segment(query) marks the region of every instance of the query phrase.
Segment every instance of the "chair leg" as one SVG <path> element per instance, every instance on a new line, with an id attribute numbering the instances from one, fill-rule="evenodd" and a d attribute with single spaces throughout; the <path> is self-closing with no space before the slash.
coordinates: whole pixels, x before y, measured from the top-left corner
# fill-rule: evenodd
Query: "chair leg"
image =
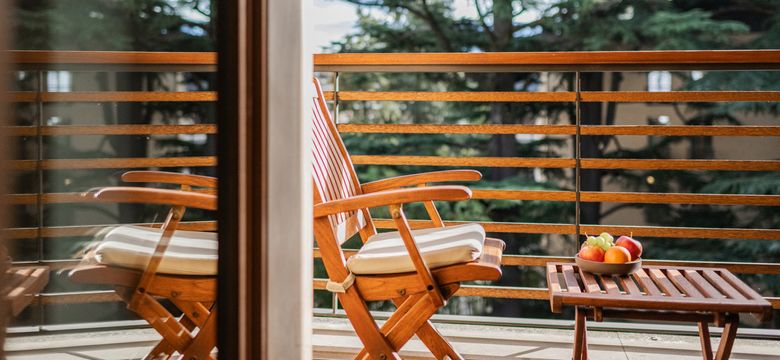
<path id="1" fill-rule="evenodd" d="M 418 330 L 439 309 L 433 303 L 427 293 L 422 296 L 409 297 L 402 305 L 390 318 L 382 327 L 382 333 L 391 345 L 394 351 L 400 350 L 403 346 Z M 364 360 L 369 358 L 365 348 L 354 358 Z M 370 358 L 376 359 L 374 356 Z"/>
<path id="2" fill-rule="evenodd" d="M 212 358 L 210 354 L 216 345 L 216 316 L 217 318 L 216 310 L 213 310 L 191 343 L 183 353 L 182 359 L 189 360 L 201 360 L 206 359 L 211 360 Z"/>
<path id="3" fill-rule="evenodd" d="M 150 352 L 148 356 L 154 359 L 166 359 L 170 356 L 176 352 L 175 348 L 167 341 L 163 337 L 158 343 Z M 186 316 L 182 316 L 179 321 L 185 328 L 191 332 L 196 328 L 196 324 L 190 318 Z M 168 355 L 164 357 L 160 357 L 165 354 Z"/>
<path id="4" fill-rule="evenodd" d="M 726 316 L 726 320 L 718 349 L 716 356 L 716 360 L 728 360 L 730 357 L 731 351 L 736 337 L 739 320 L 738 315 L 734 314 L 729 314 Z"/>
<path id="5" fill-rule="evenodd" d="M 453 360 L 458 360 L 463 358 L 438 331 L 429 320 L 418 329 L 419 330 L 415 333 L 437 359 L 444 359 L 446 355 Z M 399 309 L 406 298 L 400 298 L 392 300 Z"/>
<path id="6" fill-rule="evenodd" d="M 703 360 L 713 360 L 713 353 L 711 345 L 711 340 L 708 326 L 708 322 L 704 321 L 700 321 L 698 324 L 698 328 L 701 346 L 702 350 L 702 354 Z"/>
<path id="7" fill-rule="evenodd" d="M 573 351 L 573 360 L 587 360 L 587 342 L 586 335 L 587 331 L 586 326 L 586 310 L 576 306 L 575 311 L 575 335 Z"/>
<path id="8" fill-rule="evenodd" d="M 430 296 L 423 296 L 398 322 L 387 334 L 387 338 L 394 349 L 399 350 L 417 331 L 423 324 L 427 322 L 430 318 L 439 309 L 434 304 Z"/>
<path id="9" fill-rule="evenodd" d="M 436 358 L 440 360 L 448 357 L 452 360 L 462 360 L 463 358 L 441 334 L 437 330 L 429 320 L 418 329 L 416 334 Z"/>
<path id="10" fill-rule="evenodd" d="M 171 346 L 173 351 L 183 352 L 189 345 L 192 340 L 191 332 L 183 325 L 155 299 L 151 296 L 147 294 L 140 294 L 141 298 L 137 305 L 135 312 L 142 318 L 148 322 L 163 338 L 167 344 Z M 117 292 L 127 303 L 133 297 L 132 292 L 124 288 L 117 288 Z M 154 359 L 151 353 L 145 358 L 150 359 Z M 166 346 L 159 344 L 161 349 Z M 160 354 L 154 355 L 159 358 Z M 158 346 L 154 348 L 158 351 Z"/>
<path id="11" fill-rule="evenodd" d="M 380 333 L 384 336 L 402 319 L 423 296 L 423 294 L 414 294 L 403 299 L 399 299 L 400 305 L 398 305 L 396 310 L 385 322 L 380 329 Z M 366 359 L 368 354 L 368 350 L 364 347 L 356 357 L 356 359 Z"/>
<path id="12" fill-rule="evenodd" d="M 188 349 L 191 348 L 208 347 L 210 342 L 204 342 L 208 337 L 204 335 L 204 328 L 208 319 L 212 319 L 210 309 L 214 303 L 203 303 L 191 301 L 179 301 L 174 299 L 170 299 L 183 313 L 178 322 L 192 333 L 196 328 L 200 328 L 199 332 Z M 154 359 L 167 359 L 177 351 L 164 337 L 152 350 L 147 357 Z M 211 336 L 210 347 L 204 354 L 198 353 L 194 355 L 199 359 L 205 359 L 210 358 L 210 352 L 216 345 L 216 340 L 214 336 Z M 205 344 L 196 345 L 197 342 L 202 342 Z M 190 357 L 194 356 L 190 354 Z"/>
<path id="13" fill-rule="evenodd" d="M 339 300 L 346 312 L 346 314 L 356 333 L 360 339 L 366 350 L 366 354 L 370 354 L 371 358 L 387 360 L 396 359 L 400 360 L 400 357 L 385 336 L 381 333 L 379 328 L 371 315 L 365 302 L 360 296 L 355 287 L 351 287 L 345 292 L 339 294 Z"/>

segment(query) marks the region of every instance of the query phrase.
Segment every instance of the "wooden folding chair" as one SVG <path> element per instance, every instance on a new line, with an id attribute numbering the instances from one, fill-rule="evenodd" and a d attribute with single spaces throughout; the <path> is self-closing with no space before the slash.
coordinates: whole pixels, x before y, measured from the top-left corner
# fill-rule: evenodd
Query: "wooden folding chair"
<path id="1" fill-rule="evenodd" d="M 154 171 L 131 171 L 123 174 L 122 179 L 127 182 L 164 183 L 181 185 L 181 190 L 158 189 L 135 187 L 107 187 L 88 192 L 84 195 L 101 202 L 113 202 L 159 204 L 172 206 L 161 228 L 133 226 L 118 226 L 107 230 L 103 239 L 90 250 L 81 264 L 69 272 L 70 279 L 80 283 L 113 285 L 117 294 L 127 303 L 127 308 L 143 318 L 163 337 L 145 359 L 167 359 L 177 353 L 184 359 L 212 359 L 212 352 L 216 345 L 216 306 L 217 242 L 216 233 L 176 230 L 187 207 L 216 211 L 218 201 L 214 192 L 217 183 L 215 178 L 203 176 Z M 160 299 L 167 299 L 184 314 L 178 319 L 161 304 Z M 202 191 L 194 191 L 193 187 L 207 188 Z"/>
<path id="2" fill-rule="evenodd" d="M 391 178 L 361 185 L 335 125 L 331 119 L 318 81 L 314 78 L 313 132 L 314 232 L 329 279 L 326 289 L 335 292 L 364 347 L 355 359 L 399 359 L 398 351 L 415 333 L 437 359 L 463 359 L 428 320 L 458 289 L 462 281 L 497 280 L 501 277 L 500 263 L 504 244 L 502 240 L 486 238 L 481 225 L 473 224 L 445 227 L 433 201 L 457 201 L 471 198 L 471 190 L 462 186 L 426 186 L 432 182 L 480 180 L 480 172 L 465 170 L 440 171 Z M 403 204 L 422 201 L 429 214 L 432 228 L 412 230 L 403 212 Z M 392 300 L 398 308 L 380 329 L 368 309 L 367 301 Z M 398 231 L 378 234 L 368 209 L 387 206 Z M 341 245 L 355 234 L 359 234 L 364 244 L 356 254 L 346 259 Z"/>

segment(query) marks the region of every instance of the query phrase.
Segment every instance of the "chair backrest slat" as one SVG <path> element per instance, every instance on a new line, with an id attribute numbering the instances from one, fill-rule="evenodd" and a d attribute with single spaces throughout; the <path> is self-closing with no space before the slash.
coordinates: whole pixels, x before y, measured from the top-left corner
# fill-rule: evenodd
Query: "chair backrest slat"
<path id="1" fill-rule="evenodd" d="M 315 191 L 315 204 L 318 203 L 348 198 L 362 193 L 360 184 L 351 161 L 337 129 L 330 116 L 324 96 L 318 81 L 314 78 L 315 95 L 312 106 L 312 132 L 313 176 Z M 329 217 L 334 234 L 339 244 L 344 242 L 364 228 L 367 223 L 367 217 L 363 210 L 336 214 Z"/>

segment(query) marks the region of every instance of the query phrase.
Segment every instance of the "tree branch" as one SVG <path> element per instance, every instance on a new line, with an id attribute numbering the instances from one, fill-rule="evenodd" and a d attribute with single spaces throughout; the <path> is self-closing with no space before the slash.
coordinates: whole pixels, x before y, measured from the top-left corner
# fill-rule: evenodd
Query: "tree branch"
<path id="1" fill-rule="evenodd" d="M 422 0 L 422 9 L 415 8 L 411 3 L 404 1 L 395 2 L 371 1 L 349 0 L 344 1 L 361 6 L 382 7 L 389 9 L 403 9 L 414 15 L 426 23 L 434 34 L 444 50 L 452 53 L 454 49 L 450 40 L 442 29 L 434 14 L 431 11 L 427 4 L 427 0 Z"/>
<path id="2" fill-rule="evenodd" d="M 492 42 L 496 42 L 496 36 L 487 24 L 485 20 L 485 14 L 483 13 L 479 3 L 479 0 L 474 0 L 475 7 L 479 17 L 479 19 L 484 30 L 488 35 Z"/>
<path id="3" fill-rule="evenodd" d="M 441 28 L 439 23 L 436 19 L 434 14 L 430 10 L 427 3 L 427 0 L 423 0 L 422 5 L 424 14 L 423 18 L 428 24 L 431 29 L 434 33 L 444 49 L 449 52 L 453 52 L 454 48 L 450 40 Z M 412 11 L 411 9 L 408 11 Z"/>

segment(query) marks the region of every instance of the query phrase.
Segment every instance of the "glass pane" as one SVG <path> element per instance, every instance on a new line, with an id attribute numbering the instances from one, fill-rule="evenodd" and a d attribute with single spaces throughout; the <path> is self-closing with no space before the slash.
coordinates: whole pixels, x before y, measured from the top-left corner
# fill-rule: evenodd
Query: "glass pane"
<path id="1" fill-rule="evenodd" d="M 144 345 L 113 356 L 139 359 L 154 346 L 155 335 L 148 323 L 150 302 L 160 302 L 159 314 L 164 318 L 163 308 L 182 323 L 171 328 L 174 332 L 193 331 L 207 318 L 214 299 L 181 305 L 172 301 L 179 293 L 160 286 L 158 280 L 139 286 L 144 271 L 152 269 L 173 279 L 185 290 L 192 275 L 216 284 L 216 214 L 208 209 L 172 207 L 157 193 L 144 192 L 152 188 L 168 190 L 185 197 L 196 193 L 216 197 L 215 181 L 211 186 L 207 180 L 216 175 L 216 70 L 214 1 L 112 1 L 92 0 L 78 2 L 62 1 L 15 2 L 11 8 L 14 56 L 10 75 L 12 95 L 10 125 L 14 126 L 11 139 L 9 188 L 10 214 L 3 251 L 8 251 L 14 269 L 37 268 L 48 270 L 36 288 L 24 289 L 41 294 L 22 305 L 8 323 L 13 336 L 31 336 L 45 332 L 72 331 L 90 333 L 107 341 L 126 341 L 127 337 L 147 333 Z M 163 235 L 164 222 L 183 213 L 183 217 L 166 224 L 177 231 L 172 238 Z M 147 171 L 187 175 L 172 180 Z M 200 320 L 181 316 L 185 311 L 199 313 Z M 135 179 L 122 177 L 133 171 L 144 171 Z M 117 186 L 136 188 L 120 190 Z"/>

